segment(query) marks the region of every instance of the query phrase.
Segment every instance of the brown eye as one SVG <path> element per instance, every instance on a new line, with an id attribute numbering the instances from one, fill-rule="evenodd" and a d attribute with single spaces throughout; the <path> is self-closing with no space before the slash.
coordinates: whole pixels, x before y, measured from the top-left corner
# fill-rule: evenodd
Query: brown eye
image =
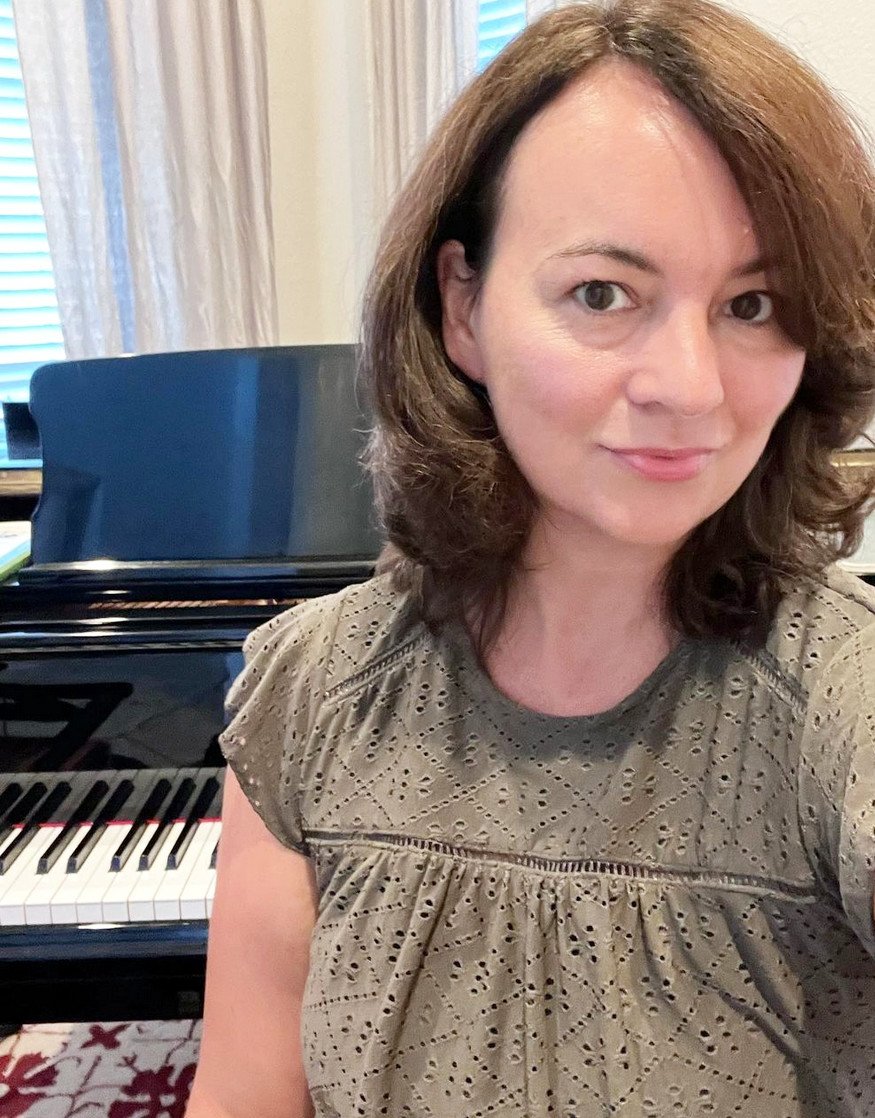
<path id="1" fill-rule="evenodd" d="M 734 298 L 729 304 L 733 315 L 740 320 L 750 324 L 757 325 L 767 322 L 772 316 L 774 310 L 772 298 L 765 292 L 750 291 L 742 294 Z"/>
<path id="2" fill-rule="evenodd" d="M 619 284 L 606 281 L 590 281 L 579 286 L 575 292 L 575 297 L 589 310 L 598 312 L 613 309 L 624 309 L 622 299 L 628 299 Z"/>

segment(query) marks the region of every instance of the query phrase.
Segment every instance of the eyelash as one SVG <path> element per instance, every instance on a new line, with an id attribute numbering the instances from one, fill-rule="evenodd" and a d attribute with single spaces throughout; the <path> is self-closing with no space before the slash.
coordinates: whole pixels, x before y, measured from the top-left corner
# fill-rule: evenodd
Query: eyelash
<path id="1" fill-rule="evenodd" d="M 736 318 L 735 321 L 753 328 L 764 328 L 774 323 L 776 315 L 776 308 L 777 300 L 775 295 L 768 291 L 757 289 L 742 292 L 728 300 L 730 304 L 743 296 L 754 294 L 763 296 L 771 302 L 771 314 L 763 322 L 754 322 Z M 623 285 L 615 281 L 597 280 L 593 279 L 576 285 L 571 292 L 573 296 L 587 287 L 596 285 L 619 288 L 627 298 L 632 298 Z M 620 308 L 620 311 L 612 311 L 608 309 L 601 311 L 588 307 L 581 302 L 582 309 L 587 313 L 597 317 L 605 317 L 635 308 Z"/>

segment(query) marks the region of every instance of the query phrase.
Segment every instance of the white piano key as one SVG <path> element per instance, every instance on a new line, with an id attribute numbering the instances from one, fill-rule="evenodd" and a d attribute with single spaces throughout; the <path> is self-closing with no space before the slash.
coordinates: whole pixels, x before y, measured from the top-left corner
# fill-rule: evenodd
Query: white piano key
<path id="1" fill-rule="evenodd" d="M 208 837 L 209 824 L 203 822 L 196 825 L 195 832 L 179 866 L 174 870 L 165 870 L 164 879 L 159 886 L 154 898 L 155 920 L 181 920 L 180 902 L 182 893 L 189 878 L 196 867 L 205 842 Z"/>
<path id="2" fill-rule="evenodd" d="M 102 905 L 103 899 L 118 874 L 110 870 L 112 856 L 133 826 L 133 822 L 129 820 L 109 823 L 106 829 L 106 833 L 88 859 L 88 863 L 95 862 L 94 871 L 76 892 L 74 923 L 95 923 L 104 921 Z M 134 851 L 132 858 L 138 855 L 138 851 Z"/>
<path id="3" fill-rule="evenodd" d="M 53 832 L 49 833 L 46 828 L 38 828 L 28 843 L 29 849 L 25 848 L 20 854 L 12 866 L 7 869 L 5 873 L 0 874 L 0 901 L 22 871 L 36 848 L 41 849 L 46 845 L 46 840 L 53 838 Z M 4 851 L 16 841 L 23 828 L 20 824 L 13 829 L 8 842 L 3 846 Z"/>
<path id="4" fill-rule="evenodd" d="M 157 821 L 147 824 L 133 851 L 122 869 L 109 874 L 110 882 L 102 898 L 101 905 L 103 922 L 114 922 L 125 923 L 129 922 L 128 899 L 140 875 L 138 868 L 140 854 L 148 843 L 158 826 Z"/>
<path id="5" fill-rule="evenodd" d="M 39 857 L 59 833 L 59 825 L 44 825 L 37 828 L 37 832 L 6 874 L 0 875 L 0 926 L 10 926 L 25 925 L 24 901 L 34 885 Z"/>
<path id="6" fill-rule="evenodd" d="M 213 871 L 213 876 L 208 888 L 207 895 L 207 919 L 211 917 L 216 885 L 216 878 L 215 871 Z"/>
<path id="7" fill-rule="evenodd" d="M 155 920 L 154 899 L 166 872 L 166 858 L 184 825 L 184 821 L 177 821 L 169 827 L 151 868 L 140 872 L 128 899 L 128 917 L 131 922 Z"/>
<path id="8" fill-rule="evenodd" d="M 184 887 L 180 897 L 180 919 L 207 919 L 207 900 L 210 883 L 215 880 L 215 869 L 210 869 L 210 859 L 221 828 L 220 821 L 211 821 L 205 825 L 207 829 L 207 836 L 198 858 L 197 863 Z"/>
<path id="9" fill-rule="evenodd" d="M 96 894 L 96 913 L 90 917 L 94 921 L 100 921 L 100 898 L 107 887 L 105 883 L 98 884 L 102 872 L 107 874 L 112 853 L 121 841 L 128 826 L 108 825 L 83 864 L 75 873 L 65 872 L 64 879 L 51 900 L 51 924 L 68 924 L 88 921 L 79 915 L 79 908 L 90 887 L 94 896 L 97 888 L 101 891 Z M 63 857 L 65 869 L 73 849 Z"/>
<path id="10" fill-rule="evenodd" d="M 29 925 L 42 925 L 51 923 L 51 904 L 54 896 L 63 883 L 66 876 L 66 857 L 62 854 L 45 874 L 36 873 L 32 887 L 25 900 L 25 923 Z M 78 825 L 72 841 L 73 845 L 68 845 L 67 857 L 74 846 L 86 836 L 91 826 L 90 822 Z M 61 834 L 62 827 L 58 826 L 55 830 L 57 836 Z"/>

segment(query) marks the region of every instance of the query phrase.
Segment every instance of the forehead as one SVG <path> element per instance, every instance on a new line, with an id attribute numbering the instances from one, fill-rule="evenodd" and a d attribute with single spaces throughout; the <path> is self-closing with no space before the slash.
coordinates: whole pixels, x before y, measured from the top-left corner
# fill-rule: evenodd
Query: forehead
<path id="1" fill-rule="evenodd" d="M 748 209 L 726 162 L 690 112 L 644 71 L 627 62 L 611 60 L 598 64 L 567 88 L 526 126 L 512 149 L 505 174 L 495 243 L 555 252 L 590 235 L 622 242 L 659 256 L 684 254 L 738 264 L 740 256 L 749 259 L 758 249 Z"/>

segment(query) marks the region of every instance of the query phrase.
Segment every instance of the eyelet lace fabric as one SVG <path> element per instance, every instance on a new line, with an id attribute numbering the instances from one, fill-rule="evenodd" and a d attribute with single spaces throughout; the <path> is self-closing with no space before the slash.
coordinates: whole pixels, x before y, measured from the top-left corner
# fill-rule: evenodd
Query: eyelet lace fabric
<path id="1" fill-rule="evenodd" d="M 222 749 L 256 810 L 277 839 L 314 859 L 320 898 L 301 1024 L 305 1065 L 318 1118 L 478 1118 L 734 1116 L 749 1118 L 862 1118 L 875 1112 L 875 589 L 832 567 L 821 583 L 786 596 L 766 647 L 754 653 L 726 641 L 683 641 L 632 694 L 608 711 L 583 717 L 551 717 L 522 708 L 494 689 L 459 630 L 430 635 L 384 577 L 296 607 L 259 628 L 246 642 L 247 667 L 233 686 Z"/>

